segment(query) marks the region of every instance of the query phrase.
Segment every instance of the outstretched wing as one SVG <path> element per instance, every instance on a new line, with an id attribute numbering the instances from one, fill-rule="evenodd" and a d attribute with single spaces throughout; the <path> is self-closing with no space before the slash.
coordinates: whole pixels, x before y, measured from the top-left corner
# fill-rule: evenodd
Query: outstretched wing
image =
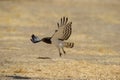
<path id="1" fill-rule="evenodd" d="M 72 27 L 72 22 L 68 22 L 68 18 L 64 17 L 62 19 L 61 17 L 61 22 L 56 24 L 58 25 L 58 29 L 52 37 L 54 39 L 67 40 L 70 36 L 72 32 L 72 28 L 71 25 Z"/>

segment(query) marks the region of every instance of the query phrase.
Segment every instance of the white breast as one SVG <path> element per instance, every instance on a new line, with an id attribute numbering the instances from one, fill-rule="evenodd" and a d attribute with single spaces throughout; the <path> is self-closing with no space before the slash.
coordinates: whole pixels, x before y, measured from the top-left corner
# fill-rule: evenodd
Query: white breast
<path id="1" fill-rule="evenodd" d="M 55 40 L 56 39 L 52 40 L 52 44 L 56 45 L 57 47 L 60 46 L 58 47 L 63 47 L 63 41 L 57 39 Z"/>

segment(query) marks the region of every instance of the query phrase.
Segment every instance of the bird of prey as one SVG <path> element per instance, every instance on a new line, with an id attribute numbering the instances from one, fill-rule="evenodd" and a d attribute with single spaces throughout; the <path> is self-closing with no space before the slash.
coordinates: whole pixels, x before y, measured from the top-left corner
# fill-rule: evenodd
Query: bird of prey
<path id="1" fill-rule="evenodd" d="M 67 41 L 70 36 L 72 32 L 72 22 L 69 22 L 67 17 L 62 17 L 59 23 L 57 23 L 58 29 L 59 30 L 55 30 L 55 33 L 50 37 L 46 37 L 41 39 L 37 36 L 36 36 L 33 34 L 32 33 L 31 40 L 33 43 L 37 43 L 42 41 L 48 44 L 53 44 L 57 47 L 59 52 L 59 56 L 61 57 L 63 51 L 64 55 L 66 53 L 64 49 L 64 47 L 69 48 L 73 48 L 74 47 L 74 43 L 72 42 L 66 42 L 66 39 Z M 62 49 L 62 53 L 61 51 Z"/>

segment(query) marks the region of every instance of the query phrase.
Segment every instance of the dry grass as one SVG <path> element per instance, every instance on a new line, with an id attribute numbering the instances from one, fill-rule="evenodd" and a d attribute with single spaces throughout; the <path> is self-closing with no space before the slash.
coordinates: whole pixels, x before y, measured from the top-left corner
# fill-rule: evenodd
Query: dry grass
<path id="1" fill-rule="evenodd" d="M 55 0 L 40 0 L 31 1 L 33 0 L 28 1 L 20 0 L 21 1 L 13 0 L 7 0 L 3 1 L 0 1 L 0 79 L 4 80 L 15 79 L 25 79 L 23 78 L 34 80 L 38 79 L 55 80 L 59 79 L 82 80 L 120 80 L 120 48 L 119 50 L 120 44 L 120 36 L 119 38 L 120 30 L 120 19 L 119 15 L 120 11 L 119 9 L 120 5 L 120 1 L 116 0 L 112 1 L 106 0 L 98 1 L 100 0 L 90 0 L 92 1 L 86 0 L 59 0 L 61 1 Z M 76 43 L 74 49 L 65 49 L 67 53 L 60 58 L 57 50 L 54 45 L 49 45 L 42 43 L 33 45 L 30 41 L 30 37 L 33 33 L 41 37 L 50 36 L 54 33 L 53 30 L 57 29 L 56 24 L 62 16 L 67 16 L 73 23 L 73 33 L 68 41 Z"/>
<path id="2" fill-rule="evenodd" d="M 5 70 L 0 71 L 4 73 L 1 74 L 12 75 L 16 75 L 23 76 L 23 75 L 27 77 L 41 77 L 48 78 L 65 79 L 69 79 L 67 78 L 76 79 L 102 79 L 106 80 L 107 79 L 112 79 L 110 80 L 119 79 L 120 77 L 120 71 L 119 73 L 120 67 L 117 65 L 110 65 L 94 64 L 89 62 L 83 61 L 78 61 L 62 59 L 57 59 L 53 60 L 55 62 L 53 63 L 44 64 L 40 63 L 36 64 L 36 66 L 34 63 L 32 64 L 27 64 L 27 63 L 22 65 L 21 67 L 20 64 L 19 64 L 9 67 L 10 68 L 4 71 Z M 33 64 L 34 64 L 34 66 L 32 66 Z M 29 65 L 29 67 L 26 66 Z"/>

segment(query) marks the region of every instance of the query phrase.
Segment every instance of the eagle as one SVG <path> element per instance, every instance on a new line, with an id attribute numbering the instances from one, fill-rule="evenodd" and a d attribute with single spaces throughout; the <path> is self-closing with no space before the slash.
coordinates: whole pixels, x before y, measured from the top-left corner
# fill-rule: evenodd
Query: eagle
<path id="1" fill-rule="evenodd" d="M 74 43 L 72 42 L 66 42 L 66 40 L 68 40 L 72 32 L 72 22 L 68 21 L 68 18 L 67 17 L 63 17 L 59 20 L 61 21 L 57 23 L 57 25 L 58 29 L 56 30 L 55 30 L 54 34 L 50 37 L 45 37 L 41 39 L 37 36 L 33 34 L 31 35 L 31 39 L 30 39 L 33 43 L 37 43 L 41 42 L 41 41 L 46 43 L 49 44 L 53 44 L 57 47 L 59 52 L 59 56 L 61 57 L 63 53 L 66 54 L 66 50 L 65 52 L 64 47 L 69 48 L 73 48 L 74 47 Z M 61 51 L 62 49 L 62 53 Z"/>

